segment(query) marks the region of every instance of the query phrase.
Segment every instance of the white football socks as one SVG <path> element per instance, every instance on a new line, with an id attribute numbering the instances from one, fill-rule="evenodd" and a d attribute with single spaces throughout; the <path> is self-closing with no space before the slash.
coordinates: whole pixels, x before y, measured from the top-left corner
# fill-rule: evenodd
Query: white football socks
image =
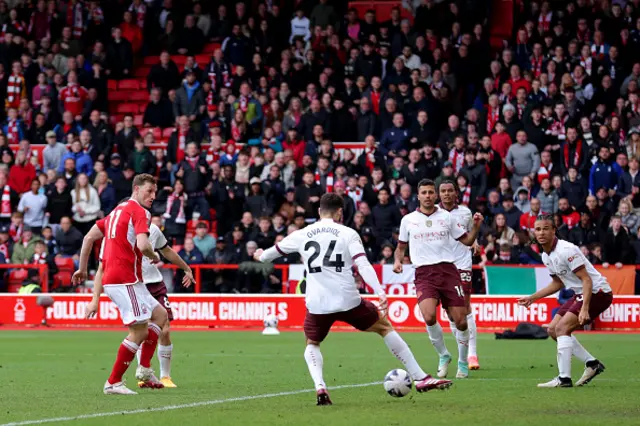
<path id="1" fill-rule="evenodd" d="M 557 341 L 557 358 L 559 373 L 559 377 L 567 378 L 571 378 L 571 359 L 573 347 L 573 342 L 571 336 L 558 336 Z"/>
<path id="2" fill-rule="evenodd" d="M 451 319 L 449 319 L 451 331 L 454 338 L 455 339 L 457 340 L 458 336 L 457 335 L 458 331 L 455 322 Z"/>
<path id="3" fill-rule="evenodd" d="M 323 357 L 318 345 L 307 345 L 304 353 L 304 357 L 308 367 L 310 374 L 315 385 L 316 390 L 323 389 L 327 389 L 323 377 Z"/>
<path id="4" fill-rule="evenodd" d="M 458 331 L 457 335 L 457 339 L 459 358 L 459 362 L 466 363 L 468 362 L 469 342 L 470 331 L 467 327 L 467 329 L 463 331 Z"/>
<path id="5" fill-rule="evenodd" d="M 160 378 L 167 377 L 171 377 L 171 361 L 173 345 L 172 344 L 167 346 L 159 345 L 157 352 L 160 364 Z"/>
<path id="6" fill-rule="evenodd" d="M 573 355 L 584 363 L 597 359 L 591 355 L 578 341 L 575 336 L 571 336 L 573 347 Z"/>
<path id="7" fill-rule="evenodd" d="M 468 352 L 469 356 L 477 356 L 477 329 L 475 319 L 475 314 L 471 313 L 467 315 L 467 321 L 469 333 L 469 341 Z"/>
<path id="8" fill-rule="evenodd" d="M 396 331 L 392 331 L 383 338 L 385 343 L 392 354 L 402 363 L 413 380 L 418 381 L 424 379 L 427 375 L 421 368 L 415 358 L 409 347 L 406 343 Z"/>
<path id="9" fill-rule="evenodd" d="M 436 324 L 432 326 L 427 325 L 426 327 L 430 340 L 436 351 L 440 357 L 448 355 L 450 356 L 449 352 L 446 347 L 442 328 L 437 321 Z"/>

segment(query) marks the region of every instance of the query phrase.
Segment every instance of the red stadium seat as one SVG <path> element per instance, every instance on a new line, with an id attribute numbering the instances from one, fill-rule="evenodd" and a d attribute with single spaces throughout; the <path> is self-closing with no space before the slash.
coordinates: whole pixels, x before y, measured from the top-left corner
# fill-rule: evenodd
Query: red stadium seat
<path id="1" fill-rule="evenodd" d="M 108 80 L 108 89 L 109 91 L 116 90 L 117 88 L 117 81 L 113 80 Z"/>
<path id="2" fill-rule="evenodd" d="M 173 127 L 169 128 L 165 128 L 162 133 L 162 137 L 167 139 L 170 138 L 171 134 L 175 131 L 175 128 L 171 128 Z"/>
<path id="3" fill-rule="evenodd" d="M 120 103 L 122 104 L 118 104 L 116 108 L 116 112 L 122 114 L 128 114 L 126 113 L 136 114 L 139 112 L 139 108 L 138 104 L 132 103 Z"/>
<path id="4" fill-rule="evenodd" d="M 11 287 L 12 286 L 17 286 L 17 291 L 21 287 L 23 282 L 27 279 L 28 275 L 28 271 L 25 269 L 18 269 L 10 272 L 9 275 L 7 284 Z"/>
<path id="5" fill-rule="evenodd" d="M 151 56 L 146 56 L 144 59 L 144 65 L 151 66 L 155 65 L 155 64 L 159 63 L 159 56 L 153 55 Z"/>
<path id="6" fill-rule="evenodd" d="M 206 64 L 207 66 L 211 60 L 211 54 L 199 54 L 201 55 L 196 55 L 195 59 L 197 64 L 199 64 L 201 69 L 202 69 L 206 68 Z"/>
<path id="7" fill-rule="evenodd" d="M 147 77 L 149 73 L 151 68 L 146 66 L 141 66 L 143 67 L 138 67 L 134 72 L 134 77 L 139 78 L 145 78 Z"/>
<path id="8" fill-rule="evenodd" d="M 138 90 L 140 89 L 140 85 L 138 80 L 133 79 L 129 79 L 127 80 L 123 80 L 119 81 L 118 85 L 118 89 L 121 90 Z"/>
<path id="9" fill-rule="evenodd" d="M 204 220 L 191 220 L 187 222 L 186 232 L 195 232 L 196 226 L 202 223 L 206 225 L 207 227 L 207 232 L 209 232 L 210 228 L 210 224 L 208 221 Z"/>
<path id="10" fill-rule="evenodd" d="M 206 44 L 203 50 L 203 54 L 212 54 L 214 53 L 216 49 L 220 48 L 222 46 L 218 43 L 210 43 Z"/>
<path id="11" fill-rule="evenodd" d="M 143 125 L 143 115 L 139 114 L 134 116 L 134 120 L 133 122 L 134 126 L 138 127 L 142 127 Z"/>
<path id="12" fill-rule="evenodd" d="M 147 88 L 146 76 L 143 78 L 138 77 L 137 80 L 139 82 L 139 86 L 141 90 L 146 90 Z"/>
<path id="13" fill-rule="evenodd" d="M 53 285 L 53 289 L 63 287 L 61 288 L 71 287 L 72 285 L 72 272 L 67 271 L 63 271 L 54 275 L 54 280 Z"/>
<path id="14" fill-rule="evenodd" d="M 152 133 L 154 137 L 155 140 L 159 140 L 162 136 L 162 129 L 158 127 L 153 127 L 155 128 L 148 128 L 144 129 L 141 133 L 143 137 L 148 133 Z"/>
<path id="15" fill-rule="evenodd" d="M 122 102 L 128 100 L 129 96 L 130 96 L 130 92 L 115 91 L 114 89 L 114 91 L 110 91 L 108 94 L 109 101 Z"/>
<path id="16" fill-rule="evenodd" d="M 128 99 L 126 100 L 133 102 L 143 102 L 146 104 L 149 100 L 149 95 L 147 91 L 143 90 L 139 90 L 137 91 L 131 92 L 127 92 L 128 94 Z"/>
<path id="17" fill-rule="evenodd" d="M 60 271 L 69 271 L 73 272 L 75 269 L 74 262 L 72 258 L 65 258 L 58 256 L 55 259 L 55 261 L 56 265 Z"/>
<path id="18" fill-rule="evenodd" d="M 174 55 L 176 56 L 172 56 L 172 58 L 173 60 L 180 69 L 183 67 L 186 62 L 187 57 L 183 55 Z"/>

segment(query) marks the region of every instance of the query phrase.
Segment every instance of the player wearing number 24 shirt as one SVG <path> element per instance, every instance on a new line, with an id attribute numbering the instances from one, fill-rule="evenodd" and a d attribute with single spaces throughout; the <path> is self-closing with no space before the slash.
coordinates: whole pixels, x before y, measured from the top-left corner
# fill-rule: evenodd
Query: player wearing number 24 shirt
<path id="1" fill-rule="evenodd" d="M 362 242 L 356 231 L 341 224 L 344 202 L 337 194 L 324 194 L 320 199 L 319 221 L 291 234 L 269 249 L 256 251 L 254 258 L 262 262 L 272 261 L 281 256 L 292 253 L 300 253 L 307 273 L 306 284 L 306 300 L 307 311 L 304 323 L 304 330 L 307 344 L 304 356 L 316 388 L 318 405 L 332 405 L 323 376 L 323 358 L 319 347 L 335 321 L 344 321 L 360 331 L 375 332 L 381 336 L 391 352 L 402 362 L 416 384 L 416 389 L 421 392 L 437 389 L 446 389 L 452 385 L 452 381 L 435 379 L 421 369 L 408 346 L 393 328 L 386 316 L 387 298 L 379 282 L 375 271 L 367 259 Z M 361 298 L 353 274 L 354 268 L 378 296 L 379 308 L 369 301 Z"/>
<path id="2" fill-rule="evenodd" d="M 167 320 L 167 312 L 149 292 L 143 282 L 142 257 L 145 256 L 156 262 L 160 260 L 149 240 L 149 223 L 150 215 L 147 209 L 151 207 L 157 191 L 156 179 L 147 173 L 134 176 L 130 200 L 117 206 L 108 216 L 98 221 L 84 238 L 80 256 L 79 269 L 74 273 L 73 282 L 79 284 L 86 280 L 88 259 L 95 242 L 104 236 L 103 267 L 104 275 L 95 282 L 94 295 L 89 311 L 95 311 L 102 288 L 119 309 L 123 322 L 129 329 L 129 334 L 120 345 L 112 371 L 103 388 L 104 394 L 118 394 L 127 395 L 136 394 L 124 385 L 123 376 L 139 348 L 141 349 L 140 364 L 136 371 L 136 379 L 149 383 L 149 387 L 163 387 L 154 374 L 150 364 L 158 343 L 158 339 Z"/>
<path id="3" fill-rule="evenodd" d="M 571 356 L 575 356 L 586 364 L 583 375 L 575 385 L 581 386 L 586 385 L 605 369 L 604 365 L 587 351 L 578 341 L 572 333 L 579 327 L 588 324 L 610 306 L 613 299 L 612 290 L 605 277 L 599 273 L 576 245 L 556 237 L 556 229 L 553 215 L 540 215 L 533 226 L 536 240 L 543 252 L 542 259 L 552 278 L 552 283 L 530 296 L 519 298 L 519 304 L 528 307 L 538 299 L 554 294 L 564 287 L 574 290 L 575 295 L 561 306 L 548 327 L 548 333 L 557 343 L 557 356 L 559 375 L 551 381 L 537 385 L 542 388 L 565 387 L 572 387 L 571 370 Z"/>

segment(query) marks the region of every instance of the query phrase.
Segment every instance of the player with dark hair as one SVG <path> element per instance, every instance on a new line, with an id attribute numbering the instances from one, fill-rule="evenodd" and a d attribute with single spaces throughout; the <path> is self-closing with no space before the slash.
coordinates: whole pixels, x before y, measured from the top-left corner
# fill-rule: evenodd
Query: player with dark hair
<path id="1" fill-rule="evenodd" d="M 452 318 L 458 331 L 457 337 L 459 356 L 457 378 L 468 378 L 468 361 L 469 333 L 467 319 L 467 309 L 463 286 L 457 269 L 454 263 L 456 259 L 451 239 L 458 241 L 467 246 L 471 246 L 475 241 L 483 219 L 482 215 L 478 213 L 474 214 L 472 229 L 468 233 L 465 227 L 459 225 L 451 213 L 436 205 L 437 196 L 435 184 L 432 180 L 424 179 L 418 183 L 418 195 L 419 207 L 417 211 L 408 214 L 402 218 L 398 243 L 395 253 L 394 272 L 401 273 L 403 268 L 402 263 L 408 243 L 409 245 L 410 257 L 415 269 L 415 286 L 420 310 L 426 323 L 430 339 L 440 358 L 439 367 L 439 375 L 443 365 L 448 365 L 447 354 L 442 329 L 437 322 L 436 312 L 438 304 L 442 304 Z"/>
<path id="2" fill-rule="evenodd" d="M 374 270 L 366 257 L 362 242 L 356 231 L 341 224 L 344 202 L 338 194 L 328 193 L 321 197 L 319 210 L 320 220 L 315 223 L 294 232 L 269 249 L 256 251 L 254 258 L 262 262 L 271 261 L 283 255 L 296 252 L 301 255 L 307 272 L 305 297 L 307 312 L 304 323 L 306 346 L 304 356 L 316 388 L 318 405 L 332 405 L 323 376 L 323 357 L 319 347 L 335 321 L 343 321 L 361 331 L 374 332 L 380 335 L 389 349 L 404 366 L 416 384 L 416 389 L 421 392 L 437 389 L 446 389 L 452 385 L 451 381 L 432 378 L 421 369 L 409 347 L 394 329 L 386 317 L 387 299 Z M 361 298 L 352 271 L 354 265 L 362 278 L 375 292 L 378 298 L 379 308 L 369 301 Z"/>
<path id="3" fill-rule="evenodd" d="M 470 370 L 479 369 L 476 347 L 477 337 L 475 318 L 471 309 L 472 277 L 472 249 L 456 240 L 451 238 L 452 249 L 454 253 L 454 263 L 459 273 L 464 292 L 469 336 L 468 364 Z M 459 189 L 455 181 L 450 178 L 444 178 L 440 183 L 438 190 L 440 201 L 439 207 L 449 212 L 458 226 L 469 232 L 471 231 L 473 214 L 467 206 L 457 204 Z M 448 373 L 448 366 L 452 358 L 448 351 L 445 355 L 440 357 L 438 372 L 438 377 L 446 377 Z M 459 332 L 451 315 L 449 315 L 450 326 L 453 334 L 456 339 Z M 443 333 L 438 322 L 431 329 L 437 330 L 432 340 Z"/>
<path id="4" fill-rule="evenodd" d="M 98 221 L 84 238 L 80 256 L 79 269 L 73 274 L 73 281 L 77 286 L 86 280 L 88 259 L 95 242 L 104 236 L 103 276 L 100 284 L 104 284 L 104 291 L 119 309 L 123 322 L 129 329 L 129 333 L 119 348 L 115 364 L 103 390 L 105 394 L 137 394 L 124 385 L 123 376 L 139 348 L 142 350 L 140 365 L 136 372 L 136 378 L 159 388 L 164 386 L 156 379 L 151 366 L 151 360 L 156 349 L 159 337 L 167 319 L 167 312 L 149 292 L 143 282 L 142 267 L 142 257 L 145 256 L 155 262 L 160 260 L 149 240 L 149 228 L 150 214 L 148 210 L 154 201 L 157 189 L 155 178 L 148 174 L 139 174 L 133 180 L 131 200 L 119 205 L 106 217 Z M 99 296 L 102 291 L 102 285 L 94 287 L 94 295 Z"/>
<path id="5" fill-rule="evenodd" d="M 535 223 L 534 233 L 537 242 L 543 250 L 542 258 L 552 277 L 552 283 L 530 296 L 519 298 L 518 303 L 523 306 L 528 307 L 537 300 L 552 295 L 564 288 L 572 289 L 576 293 L 559 310 L 548 327 L 548 333 L 557 343 L 557 355 L 559 375 L 549 382 L 538 384 L 541 388 L 562 387 L 572 387 L 571 370 L 571 356 L 573 355 L 585 363 L 585 369 L 583 375 L 575 385 L 582 386 L 588 383 L 605 369 L 604 365 L 587 351 L 571 333 L 580 327 L 588 324 L 610 306 L 613 299 L 612 290 L 607 281 L 593 266 L 578 247 L 571 243 L 557 238 L 553 215 L 540 215 Z"/>

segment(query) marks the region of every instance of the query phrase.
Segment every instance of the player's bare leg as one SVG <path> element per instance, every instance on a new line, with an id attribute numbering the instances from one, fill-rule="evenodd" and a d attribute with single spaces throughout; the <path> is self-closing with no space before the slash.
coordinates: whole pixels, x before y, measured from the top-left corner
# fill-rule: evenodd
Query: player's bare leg
<path id="1" fill-rule="evenodd" d="M 577 316 L 571 312 L 567 312 L 558 322 L 553 328 L 553 332 L 556 337 L 557 345 L 557 358 L 559 375 L 551 381 L 537 385 L 540 387 L 547 388 L 554 387 L 572 387 L 573 385 L 571 378 L 571 358 L 573 351 L 573 347 L 572 332 L 578 328 L 579 324 Z"/>
<path id="2" fill-rule="evenodd" d="M 467 310 L 466 306 L 453 306 L 448 309 L 458 331 L 456 334 L 456 341 L 457 341 L 459 357 L 458 362 L 458 370 L 455 378 L 467 378 L 469 374 L 468 356 L 469 342 L 469 330 L 467 320 Z"/>
<path id="3" fill-rule="evenodd" d="M 394 329 L 387 318 L 383 317 L 376 323 L 365 331 L 377 333 L 383 338 L 385 343 L 390 351 L 403 365 L 415 383 L 417 392 L 424 392 L 435 389 L 443 390 L 449 388 L 453 384 L 450 380 L 436 379 L 422 370 L 408 345 Z"/>
<path id="4" fill-rule="evenodd" d="M 304 356 L 306 362 L 317 392 L 317 405 L 332 405 L 332 402 L 327 391 L 323 376 L 323 357 L 320 348 L 320 343 L 306 338 L 306 346 Z"/>
<path id="5" fill-rule="evenodd" d="M 586 365 L 582 376 L 576 383 L 577 386 L 582 386 L 588 384 L 593 378 L 605 371 L 605 366 L 584 348 L 573 334 L 571 335 L 572 343 L 572 354 Z M 557 333 L 556 328 L 560 321 L 563 317 L 556 314 L 552 321 L 548 326 L 547 330 L 549 335 L 557 342 Z"/>
<path id="6" fill-rule="evenodd" d="M 426 328 L 431 342 L 439 356 L 439 361 L 437 375 L 440 378 L 446 378 L 448 374 L 448 367 L 451 362 L 452 358 L 446 347 L 444 340 L 444 336 L 442 328 L 437 321 L 436 312 L 438 303 L 438 299 L 425 299 L 419 302 L 420 310 L 426 323 Z"/>
<path id="7" fill-rule="evenodd" d="M 159 339 L 158 350 L 158 356 L 160 364 L 160 381 L 168 388 L 175 388 L 177 387 L 171 378 L 171 365 L 172 351 L 173 347 L 170 335 L 170 322 L 166 321 Z"/>
<path id="8" fill-rule="evenodd" d="M 168 320 L 167 313 L 163 306 L 157 305 L 153 310 L 150 321 L 148 325 L 148 332 L 141 346 L 140 363 L 136 371 L 136 377 L 139 381 L 138 386 L 148 388 L 163 388 L 164 386 L 156 377 L 151 366 L 151 360 L 155 352 L 162 329 Z"/>

